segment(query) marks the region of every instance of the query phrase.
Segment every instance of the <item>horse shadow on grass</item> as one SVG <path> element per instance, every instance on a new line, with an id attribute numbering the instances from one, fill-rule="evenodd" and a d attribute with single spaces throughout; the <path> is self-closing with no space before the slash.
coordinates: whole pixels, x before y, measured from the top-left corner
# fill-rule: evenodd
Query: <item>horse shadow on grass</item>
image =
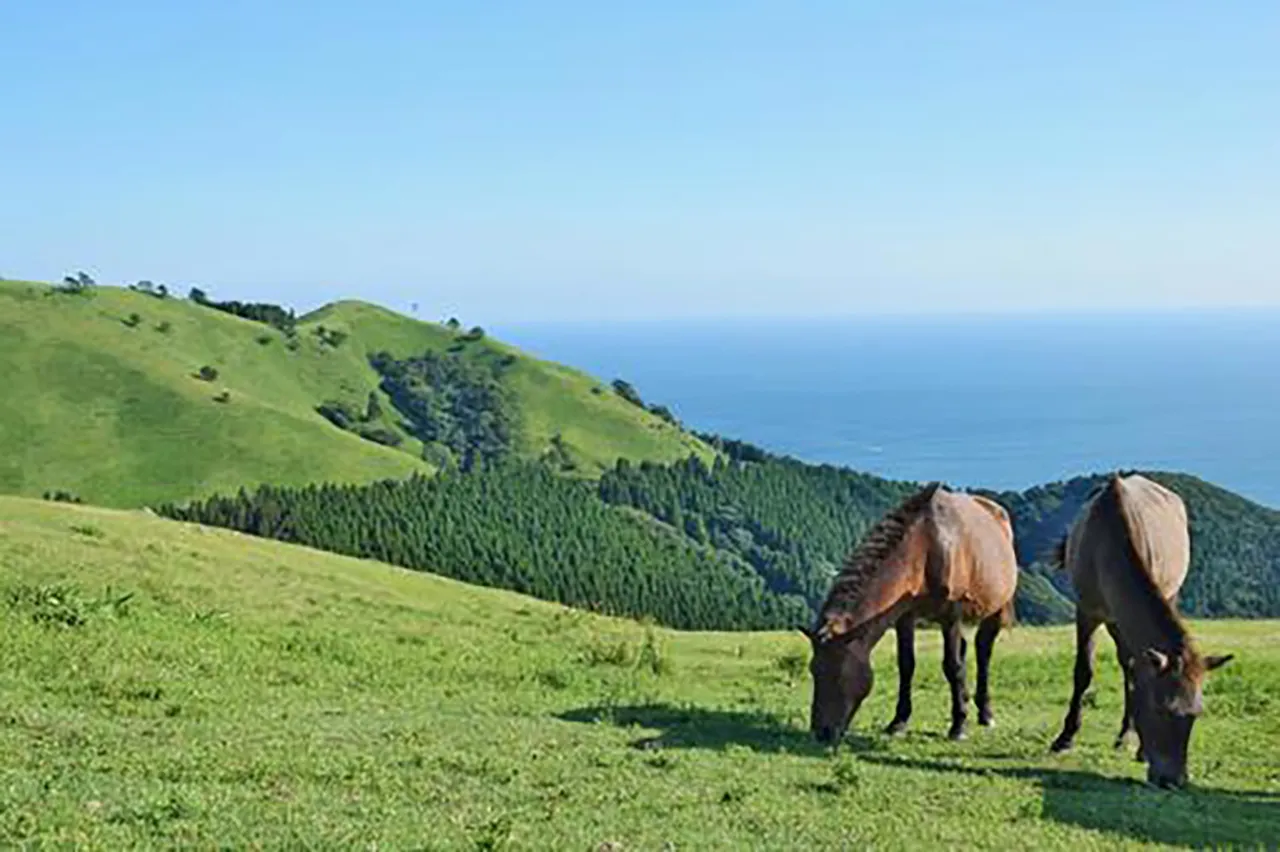
<path id="1" fill-rule="evenodd" d="M 630 742 L 633 747 L 646 750 L 659 748 L 723 750 L 743 748 L 762 753 L 819 754 L 824 752 L 806 730 L 799 729 L 773 714 L 761 711 L 731 711 L 657 703 L 639 705 L 616 706 L 602 705 L 572 710 L 558 715 L 561 720 L 580 723 L 607 723 L 619 728 L 636 727 L 659 730 L 659 734 L 640 737 Z M 851 733 L 844 740 L 858 751 L 870 751 L 881 747 L 874 740 Z"/>
<path id="2" fill-rule="evenodd" d="M 1119 779 L 1082 771 L 1031 766 L 967 765 L 933 760 L 881 755 L 864 755 L 862 762 L 888 767 L 968 776 L 977 779 L 994 777 L 1038 782 L 1041 792 L 1041 818 L 1096 831 L 1126 835 L 1137 840 L 1172 846 L 1275 848 L 1280 840 L 1280 793 L 1216 789 L 1190 784 L 1181 791 L 1158 790 L 1137 779 Z"/>

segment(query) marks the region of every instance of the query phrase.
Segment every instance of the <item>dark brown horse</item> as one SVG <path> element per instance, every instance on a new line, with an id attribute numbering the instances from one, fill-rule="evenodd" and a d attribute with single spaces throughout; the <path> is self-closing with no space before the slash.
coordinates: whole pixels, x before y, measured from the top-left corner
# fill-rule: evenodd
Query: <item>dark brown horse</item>
<path id="1" fill-rule="evenodd" d="M 912 713 L 911 684 L 915 666 L 914 631 L 918 619 L 939 624 L 944 640 L 943 669 L 951 690 L 951 739 L 961 739 L 965 733 L 968 698 L 965 681 L 966 642 L 961 627 L 979 623 L 976 635 L 977 665 L 976 703 L 981 726 L 994 723 L 989 701 L 989 665 L 993 645 L 1002 627 L 1011 623 L 1018 575 L 1010 518 L 1002 506 L 983 497 L 953 492 L 935 482 L 913 495 L 869 531 L 834 581 L 814 627 L 802 629 L 812 644 L 811 670 L 813 681 L 811 731 L 820 742 L 837 745 L 872 686 L 871 651 L 890 626 L 897 628 L 899 687 L 896 713 L 886 732 L 896 734 L 905 727 Z"/>
<path id="2" fill-rule="evenodd" d="M 1061 733 L 1051 746 L 1056 753 L 1070 748 L 1080 727 L 1081 699 L 1092 681 L 1094 637 L 1098 627 L 1105 624 L 1114 641 L 1125 678 L 1125 711 L 1116 745 L 1121 746 L 1131 724 L 1137 729 L 1140 745 L 1137 757 L 1148 762 L 1148 781 L 1161 786 L 1176 787 L 1185 783 L 1187 750 L 1192 727 L 1203 708 L 1202 691 L 1206 673 L 1228 662 L 1234 655 L 1204 657 L 1193 647 L 1188 630 L 1176 611 L 1175 599 L 1189 568 L 1190 542 L 1185 504 L 1176 493 L 1140 475 L 1115 475 L 1087 501 L 1057 551 L 1060 564 L 1068 571 L 1078 596 L 1076 619 L 1076 656 L 1073 692 Z"/>

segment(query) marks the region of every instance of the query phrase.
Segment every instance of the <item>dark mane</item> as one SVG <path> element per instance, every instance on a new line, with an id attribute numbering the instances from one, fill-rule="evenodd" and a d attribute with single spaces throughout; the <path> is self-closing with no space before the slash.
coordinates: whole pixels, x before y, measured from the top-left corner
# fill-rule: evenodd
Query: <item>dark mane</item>
<path id="1" fill-rule="evenodd" d="M 1141 557 L 1137 551 L 1120 503 L 1120 476 L 1113 475 L 1104 491 L 1102 500 L 1109 522 L 1118 525 L 1126 554 L 1132 570 L 1132 581 L 1138 585 L 1151 608 L 1150 614 L 1164 638 L 1171 643 L 1177 653 L 1182 654 L 1189 649 L 1190 630 L 1177 611 L 1162 595 L 1155 581 L 1143 565 Z"/>
<path id="2" fill-rule="evenodd" d="M 822 608 L 822 613 L 834 609 L 847 609 L 858 602 L 867 579 L 875 574 L 881 563 L 901 544 L 912 524 L 943 486 L 938 482 L 933 482 L 910 496 L 873 526 L 846 559 L 842 569 L 835 579 Z"/>

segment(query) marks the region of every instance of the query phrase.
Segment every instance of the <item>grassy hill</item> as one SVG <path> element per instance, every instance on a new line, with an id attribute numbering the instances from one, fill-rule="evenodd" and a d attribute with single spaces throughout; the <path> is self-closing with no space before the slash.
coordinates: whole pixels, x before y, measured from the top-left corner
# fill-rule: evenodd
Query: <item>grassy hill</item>
<path id="1" fill-rule="evenodd" d="M 1135 848 L 1273 844 L 1280 819 L 1280 713 L 1280 624 L 1219 621 L 1192 625 L 1205 648 L 1239 655 L 1208 682 L 1206 716 L 1195 728 L 1191 753 L 1192 790 L 1172 794 L 1139 785 L 1142 768 L 1110 745 L 1120 713 L 1119 679 L 1106 640 L 1099 641 L 1099 675 L 1076 751 L 1056 758 L 1046 751 L 1069 696 L 1072 642 L 1067 628 L 1018 628 L 1000 638 L 992 668 L 997 727 L 954 745 L 939 736 L 948 715 L 936 633 L 922 633 L 913 727 L 893 742 L 875 733 L 893 710 L 893 641 L 876 648 L 877 686 L 856 721 L 853 739 L 835 757 L 818 750 L 807 737 L 806 641 L 796 633 L 679 633 L 581 613 L 523 597 L 260 539 L 123 512 L 0 497 L 0 844 L 108 849 L 185 846 L 494 849 L 917 848 Z"/>
<path id="2" fill-rule="evenodd" d="M 263 483 L 354 482 L 431 470 L 420 458 L 421 444 L 409 438 L 396 450 L 333 427 L 315 408 L 328 399 L 363 405 L 380 380 L 366 356 L 381 349 L 400 357 L 459 348 L 461 359 L 515 355 L 505 378 L 523 417 L 516 448 L 527 455 L 543 454 L 556 434 L 581 471 L 588 475 L 621 457 L 667 461 L 695 453 L 710 457 L 712 451 L 690 435 L 622 399 L 583 373 L 533 359 L 489 339 L 459 343 L 465 334 L 358 302 L 340 302 L 300 318 L 295 344 L 277 329 L 177 298 L 161 298 L 123 288 L 95 287 L 83 295 L 62 294 L 43 284 L 0 281 L 0 363 L 5 364 L 6 384 L 0 407 L 0 492 L 34 495 L 61 488 L 94 503 L 124 507 L 197 497 Z M 323 342 L 320 328 L 349 335 L 339 346 Z M 205 382 L 194 375 L 205 365 L 217 370 L 217 379 Z M 383 425 L 405 437 L 392 416 Z M 214 401 L 225 390 L 227 402 Z"/>

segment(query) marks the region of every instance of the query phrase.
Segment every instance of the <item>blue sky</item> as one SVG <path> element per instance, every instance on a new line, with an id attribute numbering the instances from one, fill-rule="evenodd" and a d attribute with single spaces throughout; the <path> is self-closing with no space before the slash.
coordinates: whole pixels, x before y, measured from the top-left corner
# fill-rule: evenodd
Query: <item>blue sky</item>
<path id="1" fill-rule="evenodd" d="M 480 321 L 740 315 L 835 315 L 886 311 L 1051 310 L 1280 304 L 1280 2 L 1253 2 L 717 2 L 581 3 L 197 2 L 43 2 L 0 4 L 5 72 L 0 77 L 0 189 L 0 276 L 50 278 L 84 267 L 106 282 L 150 279 L 238 298 L 270 298 L 306 308 L 335 297 L 360 297 L 433 316 L 454 313 Z"/>

